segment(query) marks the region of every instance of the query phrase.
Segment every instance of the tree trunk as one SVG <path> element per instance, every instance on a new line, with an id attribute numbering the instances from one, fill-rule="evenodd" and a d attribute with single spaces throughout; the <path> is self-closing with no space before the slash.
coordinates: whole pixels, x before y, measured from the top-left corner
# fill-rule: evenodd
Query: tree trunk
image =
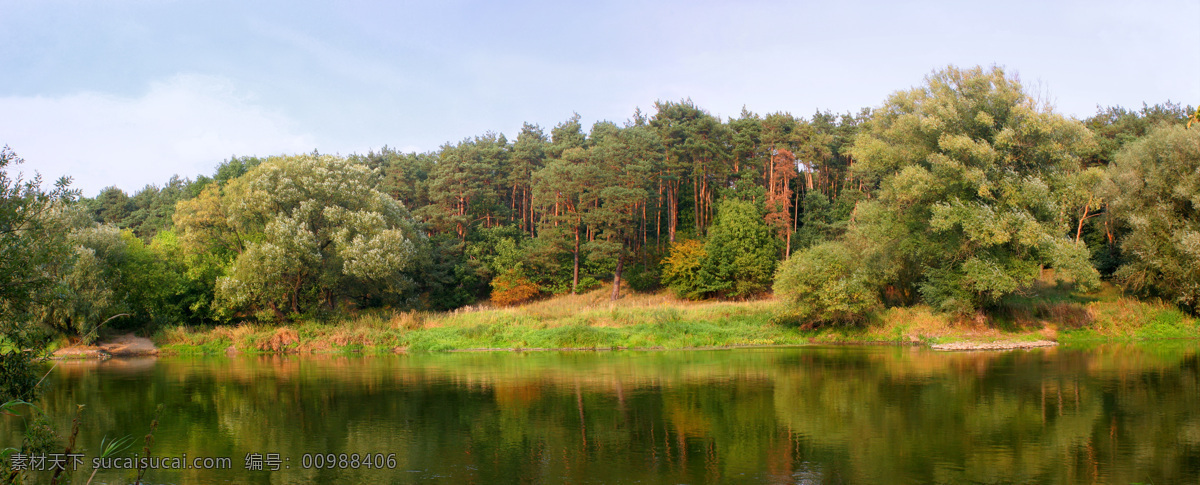
<path id="1" fill-rule="evenodd" d="M 536 237 L 534 216 L 529 186 L 525 188 L 524 208 L 526 215 L 528 218 L 528 227 L 531 237 Z"/>
<path id="2" fill-rule="evenodd" d="M 573 259 L 574 257 L 573 267 L 572 294 L 577 294 L 577 289 L 579 278 L 579 229 L 577 224 L 574 231 L 574 242 Z"/>
<path id="3" fill-rule="evenodd" d="M 1085 206 L 1083 213 L 1079 221 L 1075 238 L 1076 243 L 1080 241 L 1082 229 L 1084 223 L 1088 217 L 1088 213 L 1090 209 L 1090 205 L 1092 202 L 1092 198 L 1093 197 L 1089 196 L 1089 200 Z"/>
<path id="4" fill-rule="evenodd" d="M 658 198 L 656 201 L 656 249 L 661 246 L 662 213 L 663 201 L 663 188 L 660 173 L 660 179 L 658 185 Z"/>
<path id="5" fill-rule="evenodd" d="M 641 202 L 642 216 L 641 224 L 642 234 L 642 239 L 639 248 L 640 255 L 644 258 L 645 254 L 645 246 L 647 245 L 648 237 L 648 224 L 646 202 Z"/>
<path id="6" fill-rule="evenodd" d="M 677 198 L 678 186 L 678 181 L 674 181 L 673 183 L 669 184 L 667 192 L 668 198 L 668 243 L 674 243 L 675 239 L 677 222 L 677 208 L 678 202 Z"/>
<path id="7" fill-rule="evenodd" d="M 1105 228 L 1107 240 L 1109 245 L 1115 244 L 1114 237 L 1111 228 L 1109 224 L 1109 219 L 1107 207 L 1107 204 L 1105 204 L 1105 213 L 1106 215 L 1104 220 L 1105 222 Z"/>
<path id="8" fill-rule="evenodd" d="M 619 299 L 619 289 L 623 270 L 624 254 L 623 248 L 618 255 L 617 265 L 614 274 L 613 284 L 611 298 L 614 301 Z"/>
<path id="9" fill-rule="evenodd" d="M 793 217 L 793 221 L 792 232 L 798 231 L 798 223 L 799 215 L 801 211 L 800 200 L 801 190 L 796 190 L 793 194 L 794 198 L 792 207 Z"/>

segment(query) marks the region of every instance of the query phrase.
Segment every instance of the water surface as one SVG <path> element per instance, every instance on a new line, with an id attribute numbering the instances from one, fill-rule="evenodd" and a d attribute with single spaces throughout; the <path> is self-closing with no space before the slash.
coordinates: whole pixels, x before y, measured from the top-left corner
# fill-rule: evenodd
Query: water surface
<path id="1" fill-rule="evenodd" d="M 66 430 L 78 403 L 86 406 L 79 439 L 91 459 L 105 436 L 134 435 L 138 452 L 157 405 L 164 405 L 152 452 L 155 456 L 231 457 L 232 470 L 150 470 L 146 477 L 155 483 L 791 483 L 1200 483 L 1200 367 L 1195 343 L 1154 346 L 1109 346 L 1090 349 L 1046 349 L 1000 353 L 945 353 L 909 347 L 778 348 L 713 351 L 481 353 L 428 354 L 364 357 L 332 356 L 242 356 L 215 358 L 170 358 L 60 364 L 50 375 L 43 408 Z M 304 468 L 316 453 L 395 455 L 382 469 Z M 247 471 L 246 455 L 279 454 L 280 470 Z M 105 470 L 94 483 L 128 483 L 134 472 Z M 5 443 L 12 444 L 22 422 L 12 417 L 3 419 Z M 87 467 L 74 475 L 79 484 L 92 472 Z"/>

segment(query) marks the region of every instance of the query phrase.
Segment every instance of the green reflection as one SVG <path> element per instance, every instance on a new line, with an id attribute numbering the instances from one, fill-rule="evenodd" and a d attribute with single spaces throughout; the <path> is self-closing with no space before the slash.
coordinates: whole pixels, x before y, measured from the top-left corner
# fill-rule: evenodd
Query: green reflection
<path id="1" fill-rule="evenodd" d="M 88 405 L 80 439 L 93 457 L 104 435 L 131 434 L 141 439 L 159 402 L 166 405 L 153 450 L 154 455 L 232 456 L 234 470 L 150 471 L 152 481 L 190 483 L 233 480 L 239 483 L 372 483 L 429 481 L 452 483 L 764 483 L 1196 483 L 1200 478 L 1200 376 L 1195 343 L 1165 347 L 1116 346 L 1003 353 L 941 353 L 919 348 L 883 347 L 802 348 L 672 352 L 489 353 L 403 355 L 392 357 L 299 356 L 247 356 L 213 359 L 114 360 L 102 363 L 62 363 L 52 374 L 43 407 L 67 429 L 76 402 Z M 396 453 L 395 470 L 303 470 L 299 464 L 304 453 Z M 273 472 L 244 470 L 246 453 L 279 453 L 291 468 Z M 131 481 L 133 472 L 102 472 L 97 476 L 113 484 Z M 5 418 L 5 441 L 11 443 L 20 427 L 19 419 Z"/>

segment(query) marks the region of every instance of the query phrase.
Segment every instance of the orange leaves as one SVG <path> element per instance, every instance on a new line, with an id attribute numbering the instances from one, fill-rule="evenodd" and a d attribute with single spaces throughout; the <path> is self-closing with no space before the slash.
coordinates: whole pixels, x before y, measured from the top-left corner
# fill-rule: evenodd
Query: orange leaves
<path id="1" fill-rule="evenodd" d="M 790 187 L 790 181 L 798 175 L 794 154 L 790 151 L 783 149 L 778 149 L 772 157 L 769 169 L 768 190 L 765 207 L 767 211 L 765 219 L 768 224 L 777 230 L 780 237 L 784 238 L 791 229 L 790 213 L 792 198 L 792 191 Z"/>
<path id="2" fill-rule="evenodd" d="M 491 283 L 492 289 L 491 301 L 500 306 L 511 306 L 526 302 L 534 298 L 540 294 L 540 287 L 517 271 L 510 270 L 494 278 Z"/>

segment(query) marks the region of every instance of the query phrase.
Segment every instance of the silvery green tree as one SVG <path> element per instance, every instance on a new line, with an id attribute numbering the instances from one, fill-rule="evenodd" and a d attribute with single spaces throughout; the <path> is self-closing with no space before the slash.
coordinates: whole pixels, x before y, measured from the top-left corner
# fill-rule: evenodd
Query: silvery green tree
<path id="1" fill-rule="evenodd" d="M 872 262 L 870 266 L 841 264 L 846 277 L 873 284 L 875 291 L 901 302 L 923 301 L 944 312 L 975 313 L 1032 284 L 1046 267 L 1055 268 L 1055 276 L 1089 288 L 1098 282 L 1098 275 L 1089 262 L 1087 247 L 1068 236 L 1069 213 L 1058 203 L 1057 182 L 1080 170 L 1081 159 L 1096 148 L 1089 132 L 1080 122 L 1060 116 L 1028 95 L 1018 80 L 996 67 L 986 70 L 949 68 L 930 74 L 923 86 L 893 94 L 854 141 L 850 149 L 855 171 L 871 194 L 871 198 L 859 203 L 844 241 L 860 241 L 841 249 L 822 247 L 821 253 L 842 255 L 840 261 Z M 831 297 L 812 301 L 806 295 L 783 295 L 801 306 L 840 299 Z M 873 306 L 857 287 L 854 309 Z M 782 270 L 781 274 L 806 279 L 804 272 Z M 792 282 L 776 288 L 800 288 L 811 286 Z M 813 254 L 792 260 L 811 264 Z M 807 312 L 820 318 L 820 312 Z"/>
<path id="2" fill-rule="evenodd" d="M 201 196 L 180 205 L 176 220 L 185 241 L 196 251 L 212 250 L 228 254 L 229 264 L 216 282 L 214 306 L 228 313 L 252 313 L 263 319 L 286 320 L 290 315 L 335 306 L 349 298 L 363 303 L 394 301 L 413 285 L 405 273 L 412 265 L 424 237 L 414 227 L 408 212 L 401 204 L 371 185 L 372 171 L 365 165 L 330 155 L 307 154 L 269 159 L 224 186 L 208 188 Z"/>
<path id="3" fill-rule="evenodd" d="M 1164 297 L 1195 313 L 1200 310 L 1200 129 L 1195 126 L 1189 127 L 1163 125 L 1151 130 L 1145 137 L 1125 146 L 1115 157 L 1108 169 L 1110 183 L 1104 192 L 1110 199 L 1110 208 L 1115 216 L 1127 224 L 1128 231 L 1121 240 L 1121 248 L 1126 260 L 1116 273 L 1116 278 L 1132 291 Z"/>
<path id="4" fill-rule="evenodd" d="M 69 179 L 60 179 L 50 191 L 43 190 L 40 174 L 26 180 L 16 169 L 24 161 L 5 145 L 0 151 L 0 402 L 12 399 L 31 399 L 36 379 L 33 363 L 48 335 L 34 321 L 31 310 L 44 300 L 56 281 L 46 269 L 55 262 L 68 257 L 72 251 L 65 232 L 57 231 L 48 219 L 50 212 L 77 197 L 77 192 L 69 189 Z"/>
<path id="5" fill-rule="evenodd" d="M 122 283 L 122 268 L 129 256 L 129 248 L 120 230 L 110 224 L 100 225 L 91 220 L 78 205 L 66 206 L 59 205 L 47 214 L 47 223 L 56 232 L 64 234 L 71 251 L 62 257 L 49 262 L 43 268 L 55 283 L 47 290 L 45 298 L 40 298 L 31 308 L 31 315 L 40 323 L 64 335 L 81 338 L 84 344 L 96 339 L 96 330 L 101 323 L 117 315 L 129 316 L 130 310 L 126 289 Z"/>

